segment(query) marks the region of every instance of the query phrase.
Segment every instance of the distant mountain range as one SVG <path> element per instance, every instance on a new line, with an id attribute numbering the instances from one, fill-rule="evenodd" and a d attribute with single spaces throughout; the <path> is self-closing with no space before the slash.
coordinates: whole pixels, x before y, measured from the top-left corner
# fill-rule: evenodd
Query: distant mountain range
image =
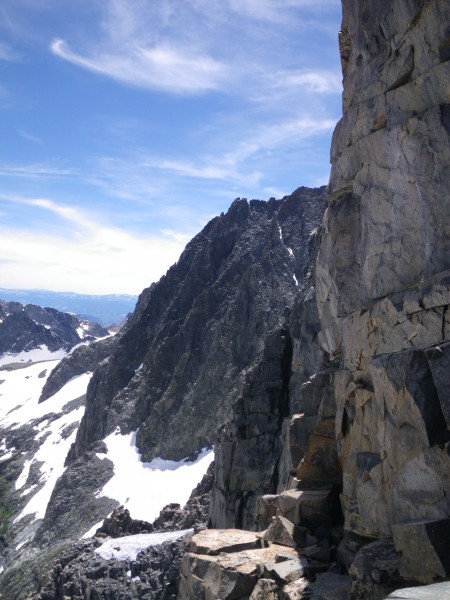
<path id="1" fill-rule="evenodd" d="M 60 311 L 74 313 L 104 325 L 109 325 L 122 322 L 134 309 L 138 296 L 124 294 L 94 295 L 79 294 L 71 292 L 56 292 L 38 289 L 12 289 L 0 288 L 0 299 L 7 301 L 15 301 L 25 304 L 33 304 L 44 307 L 54 308 Z"/>

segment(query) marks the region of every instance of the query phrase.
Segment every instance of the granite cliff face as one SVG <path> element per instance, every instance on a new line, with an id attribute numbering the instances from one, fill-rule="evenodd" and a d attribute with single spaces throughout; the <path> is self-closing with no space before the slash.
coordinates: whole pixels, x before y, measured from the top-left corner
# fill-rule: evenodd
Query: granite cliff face
<path id="1" fill-rule="evenodd" d="M 389 538 L 401 554 L 400 573 L 406 579 L 427 583 L 449 575 L 449 565 L 440 545 L 447 546 L 450 508 L 449 408 L 450 326 L 448 306 L 450 299 L 450 136 L 450 4 L 446 1 L 378 2 L 371 7 L 359 2 L 344 0 L 341 46 L 344 77 L 343 116 L 334 133 L 328 207 L 323 222 L 323 233 L 317 261 L 316 286 L 321 326 L 321 346 L 331 355 L 339 358 L 339 368 L 332 379 L 337 407 L 336 426 L 338 455 L 343 469 L 343 501 L 346 531 L 376 540 Z M 436 529 L 442 531 L 441 543 L 436 538 Z"/>

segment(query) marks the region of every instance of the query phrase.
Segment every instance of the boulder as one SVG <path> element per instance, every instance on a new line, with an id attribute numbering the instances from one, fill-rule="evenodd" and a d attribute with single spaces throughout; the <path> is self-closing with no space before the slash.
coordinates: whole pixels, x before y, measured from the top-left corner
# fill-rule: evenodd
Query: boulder
<path id="1" fill-rule="evenodd" d="M 371 542 L 363 546 L 356 554 L 349 570 L 352 580 L 352 600 L 377 600 L 384 597 L 387 590 L 391 590 L 401 585 L 402 579 L 399 572 L 400 554 L 397 553 L 392 540 L 388 539 Z"/>
<path id="2" fill-rule="evenodd" d="M 181 569 L 181 576 L 178 600 L 197 600 L 201 598 L 228 600 L 236 600 L 248 597 L 252 594 L 259 579 L 266 578 L 276 564 L 279 548 L 274 543 L 271 547 L 225 553 L 218 555 L 195 554 L 189 551 L 183 558 Z M 295 577 L 295 573 L 299 570 L 299 565 L 294 566 L 290 564 L 283 573 L 285 577 Z M 294 560 L 298 555 L 294 552 Z"/>
<path id="3" fill-rule="evenodd" d="M 282 562 L 276 564 L 270 569 L 270 573 L 274 575 L 278 579 L 283 581 L 289 583 L 298 579 L 305 575 L 305 570 L 308 563 L 306 559 L 302 558 L 298 558 L 296 559 Z"/>
<path id="4" fill-rule="evenodd" d="M 416 581 L 423 583 L 431 583 L 438 578 L 444 579 L 450 575 L 450 519 L 442 519 L 438 520 L 425 520 L 393 525 L 393 536 L 396 550 L 401 553 L 401 557 L 399 567 L 400 573 L 405 580 Z"/>
<path id="5" fill-rule="evenodd" d="M 305 597 L 304 593 L 308 588 L 310 582 L 306 578 L 302 578 L 295 581 L 284 586 L 281 591 L 280 596 L 281 600 L 300 600 Z"/>
<path id="6" fill-rule="evenodd" d="M 232 553 L 247 550 L 261 548 L 264 544 L 259 534 L 252 532 L 234 529 L 222 530 L 207 529 L 199 532 L 191 538 L 189 547 L 191 552 L 198 554 L 203 554 L 212 556 L 216 556 L 223 552 Z"/>
<path id="7" fill-rule="evenodd" d="M 278 498 L 278 503 L 279 513 L 297 525 L 305 526 L 313 530 L 320 526 L 329 526 L 334 523 L 339 512 L 339 497 L 335 489 L 326 487 L 322 489 L 288 490 L 280 494 Z"/>
<path id="8" fill-rule="evenodd" d="M 262 531 L 266 530 L 270 523 L 271 523 L 272 519 L 276 515 L 278 507 L 278 495 L 270 494 L 261 496 L 258 500 L 257 507 L 257 517 L 258 529 Z"/>
<path id="9" fill-rule="evenodd" d="M 279 600 L 279 588 L 277 584 L 273 579 L 268 579 L 262 578 L 258 580 L 258 581 L 250 597 L 250 600 Z"/>
<path id="10" fill-rule="evenodd" d="M 305 527 L 299 527 L 283 516 L 276 516 L 266 531 L 262 533 L 262 536 L 265 541 L 293 548 L 306 545 L 307 541 L 308 531 Z"/>
<path id="11" fill-rule="evenodd" d="M 387 598 L 393 600 L 446 600 L 450 599 L 450 582 L 443 582 L 441 583 L 437 583 L 421 587 L 411 587 L 397 590 L 391 593 Z"/>
<path id="12" fill-rule="evenodd" d="M 309 584 L 305 591 L 305 597 L 309 600 L 350 600 L 351 594 L 351 578 L 345 575 L 331 572 L 328 572 L 317 575 L 315 582 Z"/>

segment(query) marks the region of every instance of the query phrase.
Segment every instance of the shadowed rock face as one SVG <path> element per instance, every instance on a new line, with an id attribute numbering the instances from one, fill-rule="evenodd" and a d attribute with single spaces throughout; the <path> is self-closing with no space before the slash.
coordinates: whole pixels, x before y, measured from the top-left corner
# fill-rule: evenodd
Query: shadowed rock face
<path id="1" fill-rule="evenodd" d="M 285 323 L 286 309 L 292 306 L 308 257 L 308 238 L 319 222 L 323 209 L 325 188 L 313 190 L 302 188 L 280 201 L 236 200 L 227 213 L 213 220 L 188 245 L 179 260 L 160 281 L 142 293 L 135 311 L 108 360 L 97 369 L 88 390 L 86 410 L 71 458 L 79 455 L 119 425 L 125 430 L 139 429 L 137 442 L 145 461 L 157 455 L 172 459 L 181 459 L 214 442 L 216 428 L 225 421 L 244 381 L 244 372 L 263 352 L 265 334 Z"/>
<path id="2" fill-rule="evenodd" d="M 341 361 L 333 382 L 337 408 L 336 427 L 339 457 L 343 468 L 343 500 L 346 530 L 373 538 L 394 537 L 395 546 L 403 555 L 400 565 L 401 576 L 425 583 L 446 575 L 446 565 L 412 557 L 419 547 L 428 555 L 439 552 L 426 527 L 409 525 L 409 543 L 404 543 L 403 523 L 412 521 L 436 523 L 446 519 L 450 510 L 450 425 L 448 405 L 450 394 L 449 314 L 450 290 L 450 131 L 449 127 L 450 77 L 450 5 L 447 0 L 367 3 L 344 0 L 341 48 L 344 75 L 343 118 L 334 131 L 329 201 L 322 225 L 324 230 L 317 261 L 316 284 L 323 350 Z"/>

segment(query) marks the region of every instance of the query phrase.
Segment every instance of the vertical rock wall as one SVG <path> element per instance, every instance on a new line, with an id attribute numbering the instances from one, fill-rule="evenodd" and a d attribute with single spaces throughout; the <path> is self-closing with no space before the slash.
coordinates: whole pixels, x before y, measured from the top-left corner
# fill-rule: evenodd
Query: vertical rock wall
<path id="1" fill-rule="evenodd" d="M 343 0 L 343 24 L 340 41 L 344 79 L 343 116 L 335 131 L 331 150 L 332 168 L 328 202 L 316 267 L 316 287 L 321 327 L 320 337 L 322 348 L 341 364 L 334 376 L 334 389 L 337 406 L 336 428 L 339 458 L 343 469 L 343 500 L 346 530 L 370 538 L 393 538 L 397 550 L 403 552 L 399 568 L 403 577 L 424 582 L 445 576 L 447 569 L 431 532 L 438 528 L 444 536 L 450 511 L 450 270 L 450 7 L 448 0 L 417 0 L 364 2 Z M 433 563 L 417 558 L 430 550 L 438 557 Z"/>

